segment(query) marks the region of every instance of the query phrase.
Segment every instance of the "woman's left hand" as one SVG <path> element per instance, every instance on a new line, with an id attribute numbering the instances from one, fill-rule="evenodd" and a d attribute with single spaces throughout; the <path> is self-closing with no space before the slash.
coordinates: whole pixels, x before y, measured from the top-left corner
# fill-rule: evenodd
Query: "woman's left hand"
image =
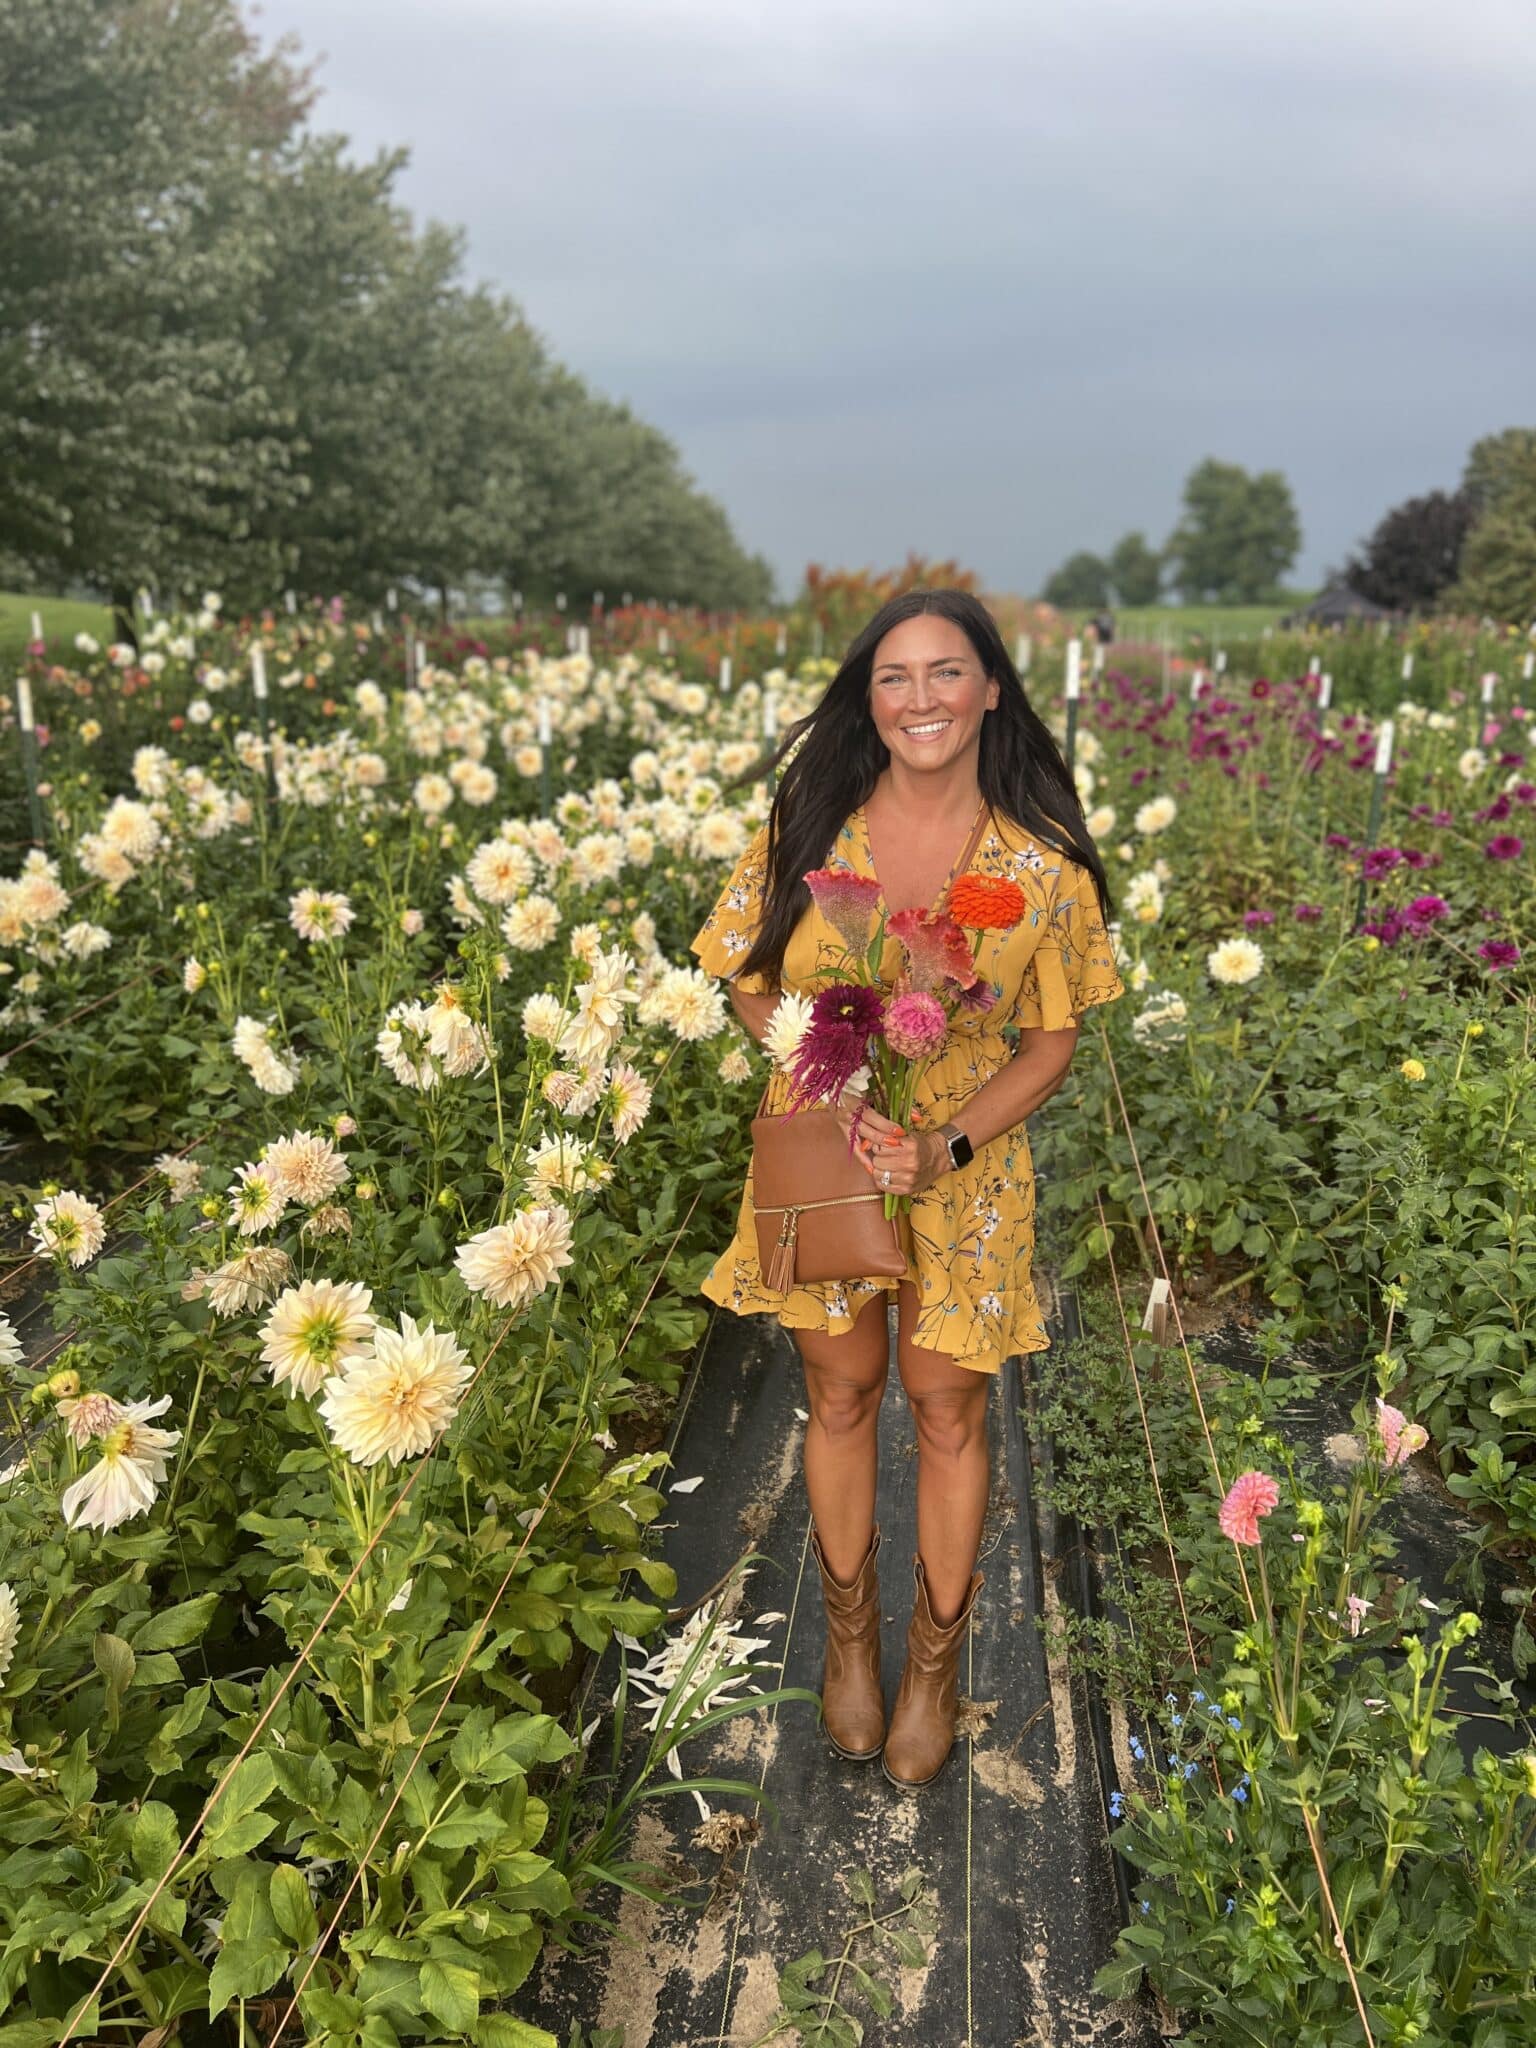
<path id="1" fill-rule="evenodd" d="M 906 1131 L 881 1119 L 884 1130 L 870 1128 L 866 1120 L 861 1120 L 857 1153 L 882 1191 L 902 1196 L 924 1192 L 952 1168 L 948 1146 L 942 1135 L 935 1131 Z"/>

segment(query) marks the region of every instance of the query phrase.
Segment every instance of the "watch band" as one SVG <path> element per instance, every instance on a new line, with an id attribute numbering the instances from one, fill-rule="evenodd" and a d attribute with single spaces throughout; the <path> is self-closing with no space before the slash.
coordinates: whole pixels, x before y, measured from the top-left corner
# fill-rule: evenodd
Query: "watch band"
<path id="1" fill-rule="evenodd" d="M 974 1157 L 974 1149 L 968 1136 L 953 1121 L 940 1126 L 940 1133 L 945 1139 L 951 1162 L 952 1168 L 960 1168 L 970 1163 Z"/>

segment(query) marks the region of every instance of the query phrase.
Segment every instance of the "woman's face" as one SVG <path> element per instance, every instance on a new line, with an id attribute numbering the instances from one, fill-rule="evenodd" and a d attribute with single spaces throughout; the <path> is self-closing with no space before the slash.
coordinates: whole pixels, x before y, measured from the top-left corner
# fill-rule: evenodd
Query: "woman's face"
<path id="1" fill-rule="evenodd" d="M 870 711 L 878 733 L 893 758 L 918 774 L 948 767 L 968 752 L 978 755 L 982 715 L 999 701 L 999 683 L 986 675 L 981 661 L 963 629 L 940 614 L 920 614 L 891 629 L 876 646 L 870 689 Z"/>

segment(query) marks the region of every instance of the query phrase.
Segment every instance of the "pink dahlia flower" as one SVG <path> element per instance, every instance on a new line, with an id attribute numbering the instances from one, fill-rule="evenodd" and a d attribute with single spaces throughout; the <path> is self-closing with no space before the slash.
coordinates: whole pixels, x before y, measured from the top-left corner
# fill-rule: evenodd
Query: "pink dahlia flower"
<path id="1" fill-rule="evenodd" d="M 887 1008 L 885 1018 L 885 1037 L 892 1049 L 901 1056 L 915 1060 L 932 1057 L 943 1047 L 948 1031 L 948 1020 L 943 1006 L 935 995 L 921 990 L 913 990 L 893 998 Z"/>
<path id="2" fill-rule="evenodd" d="M 819 869 L 807 873 L 804 878 L 818 907 L 852 950 L 861 953 L 868 947 L 871 934 L 871 925 L 880 897 L 878 882 L 844 869 Z"/>
<path id="3" fill-rule="evenodd" d="M 1274 1479 L 1258 1471 L 1250 1470 L 1239 1476 L 1231 1486 L 1220 1508 L 1218 1519 L 1222 1532 L 1236 1542 L 1256 1547 L 1260 1542 L 1259 1519 L 1273 1510 L 1279 1500 L 1279 1489 Z"/>
<path id="4" fill-rule="evenodd" d="M 1386 1465 L 1390 1468 L 1403 1464 L 1414 1452 L 1423 1448 L 1428 1443 L 1428 1433 L 1422 1425 L 1408 1422 L 1403 1411 L 1377 1397 L 1377 1425 L 1383 1445 Z"/>

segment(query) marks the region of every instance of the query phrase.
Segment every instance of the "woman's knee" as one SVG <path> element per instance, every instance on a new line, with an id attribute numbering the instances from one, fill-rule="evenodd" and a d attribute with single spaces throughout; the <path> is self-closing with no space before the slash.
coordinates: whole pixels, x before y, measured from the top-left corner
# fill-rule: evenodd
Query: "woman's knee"
<path id="1" fill-rule="evenodd" d="M 943 1458 L 959 1458 L 986 1441 L 989 1383 L 985 1381 L 975 1387 L 954 1387 L 907 1390 L 920 1452 Z"/>
<path id="2" fill-rule="evenodd" d="M 867 1303 L 851 1330 L 835 1338 L 824 1332 L 799 1332 L 809 1405 L 814 1422 L 828 1435 L 843 1435 L 870 1428 L 878 1414 L 888 1375 L 888 1343 L 883 1300 Z"/>

